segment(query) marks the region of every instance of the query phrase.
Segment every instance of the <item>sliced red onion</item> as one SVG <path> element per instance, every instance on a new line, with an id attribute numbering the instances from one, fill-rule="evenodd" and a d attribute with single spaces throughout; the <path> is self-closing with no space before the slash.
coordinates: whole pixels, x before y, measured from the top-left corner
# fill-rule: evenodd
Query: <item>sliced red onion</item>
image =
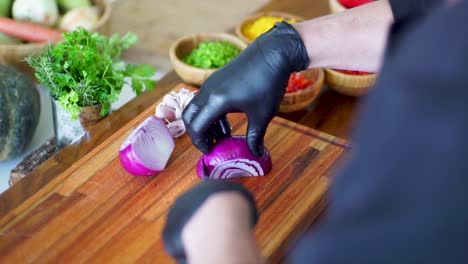
<path id="1" fill-rule="evenodd" d="M 264 150 L 264 154 L 260 157 L 255 156 L 248 147 L 246 139 L 244 136 L 233 136 L 228 138 L 223 139 L 216 143 L 211 153 L 201 157 L 197 164 L 197 174 L 202 179 L 206 178 L 213 179 L 225 179 L 241 177 L 263 176 L 269 173 L 272 168 L 272 163 L 270 155 L 267 149 Z"/>
<path id="2" fill-rule="evenodd" d="M 160 119 L 152 115 L 146 119 L 128 136 L 121 146 L 119 156 L 122 165 L 126 171 L 136 176 L 148 176 L 153 175 L 161 171 L 165 168 L 175 146 L 174 141 L 165 123 Z"/>

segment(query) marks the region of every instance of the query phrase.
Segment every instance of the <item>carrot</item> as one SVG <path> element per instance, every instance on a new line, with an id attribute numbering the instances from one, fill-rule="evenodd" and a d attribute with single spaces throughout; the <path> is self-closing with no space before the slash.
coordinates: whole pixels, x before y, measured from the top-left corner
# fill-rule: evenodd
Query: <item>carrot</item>
<path id="1" fill-rule="evenodd" d="M 8 18 L 0 16 L 0 32 L 4 33 L 10 36 L 29 42 L 57 42 L 63 40 L 62 32 L 40 25 L 33 23 L 28 22 L 18 21 Z"/>

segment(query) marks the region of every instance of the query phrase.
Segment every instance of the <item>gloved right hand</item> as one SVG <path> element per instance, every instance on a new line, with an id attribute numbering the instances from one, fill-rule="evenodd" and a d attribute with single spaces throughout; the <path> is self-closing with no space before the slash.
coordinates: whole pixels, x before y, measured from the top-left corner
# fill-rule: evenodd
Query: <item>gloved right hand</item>
<path id="1" fill-rule="evenodd" d="M 263 139 L 269 123 L 278 112 L 291 73 L 303 70 L 307 68 L 309 61 L 305 46 L 298 32 L 289 24 L 285 22 L 276 23 L 274 28 L 259 37 L 246 48 L 241 54 L 226 65 L 212 74 L 202 86 L 199 92 L 185 109 L 183 115 L 183 119 L 193 143 L 197 147 L 204 153 L 209 153 L 214 143 L 213 131 L 230 129 L 225 117 L 228 112 L 245 112 L 248 117 L 247 139 L 249 148 L 256 155 L 260 157 L 263 153 Z"/>

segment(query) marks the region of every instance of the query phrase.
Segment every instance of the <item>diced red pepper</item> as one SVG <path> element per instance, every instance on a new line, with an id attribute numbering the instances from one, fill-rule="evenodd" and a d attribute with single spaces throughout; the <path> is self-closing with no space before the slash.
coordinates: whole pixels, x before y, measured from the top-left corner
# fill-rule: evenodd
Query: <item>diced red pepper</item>
<path id="1" fill-rule="evenodd" d="M 374 1 L 376 0 L 338 0 L 341 4 L 347 8 L 351 8 L 359 6 L 370 2 Z"/>
<path id="2" fill-rule="evenodd" d="M 294 92 L 305 89 L 314 83 L 314 81 L 306 78 L 300 73 L 292 73 L 290 76 L 287 87 L 286 92 L 289 93 Z"/>

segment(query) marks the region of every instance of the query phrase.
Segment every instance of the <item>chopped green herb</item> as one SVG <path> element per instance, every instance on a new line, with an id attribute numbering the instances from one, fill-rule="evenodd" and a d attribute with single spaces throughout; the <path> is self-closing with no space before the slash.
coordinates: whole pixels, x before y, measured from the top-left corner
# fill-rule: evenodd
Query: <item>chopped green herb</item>
<path id="1" fill-rule="evenodd" d="M 226 41 L 207 41 L 201 43 L 189 54 L 184 58 L 184 62 L 190 65 L 201 68 L 207 69 L 220 68 L 226 64 L 240 53 L 240 49 L 234 45 Z"/>

